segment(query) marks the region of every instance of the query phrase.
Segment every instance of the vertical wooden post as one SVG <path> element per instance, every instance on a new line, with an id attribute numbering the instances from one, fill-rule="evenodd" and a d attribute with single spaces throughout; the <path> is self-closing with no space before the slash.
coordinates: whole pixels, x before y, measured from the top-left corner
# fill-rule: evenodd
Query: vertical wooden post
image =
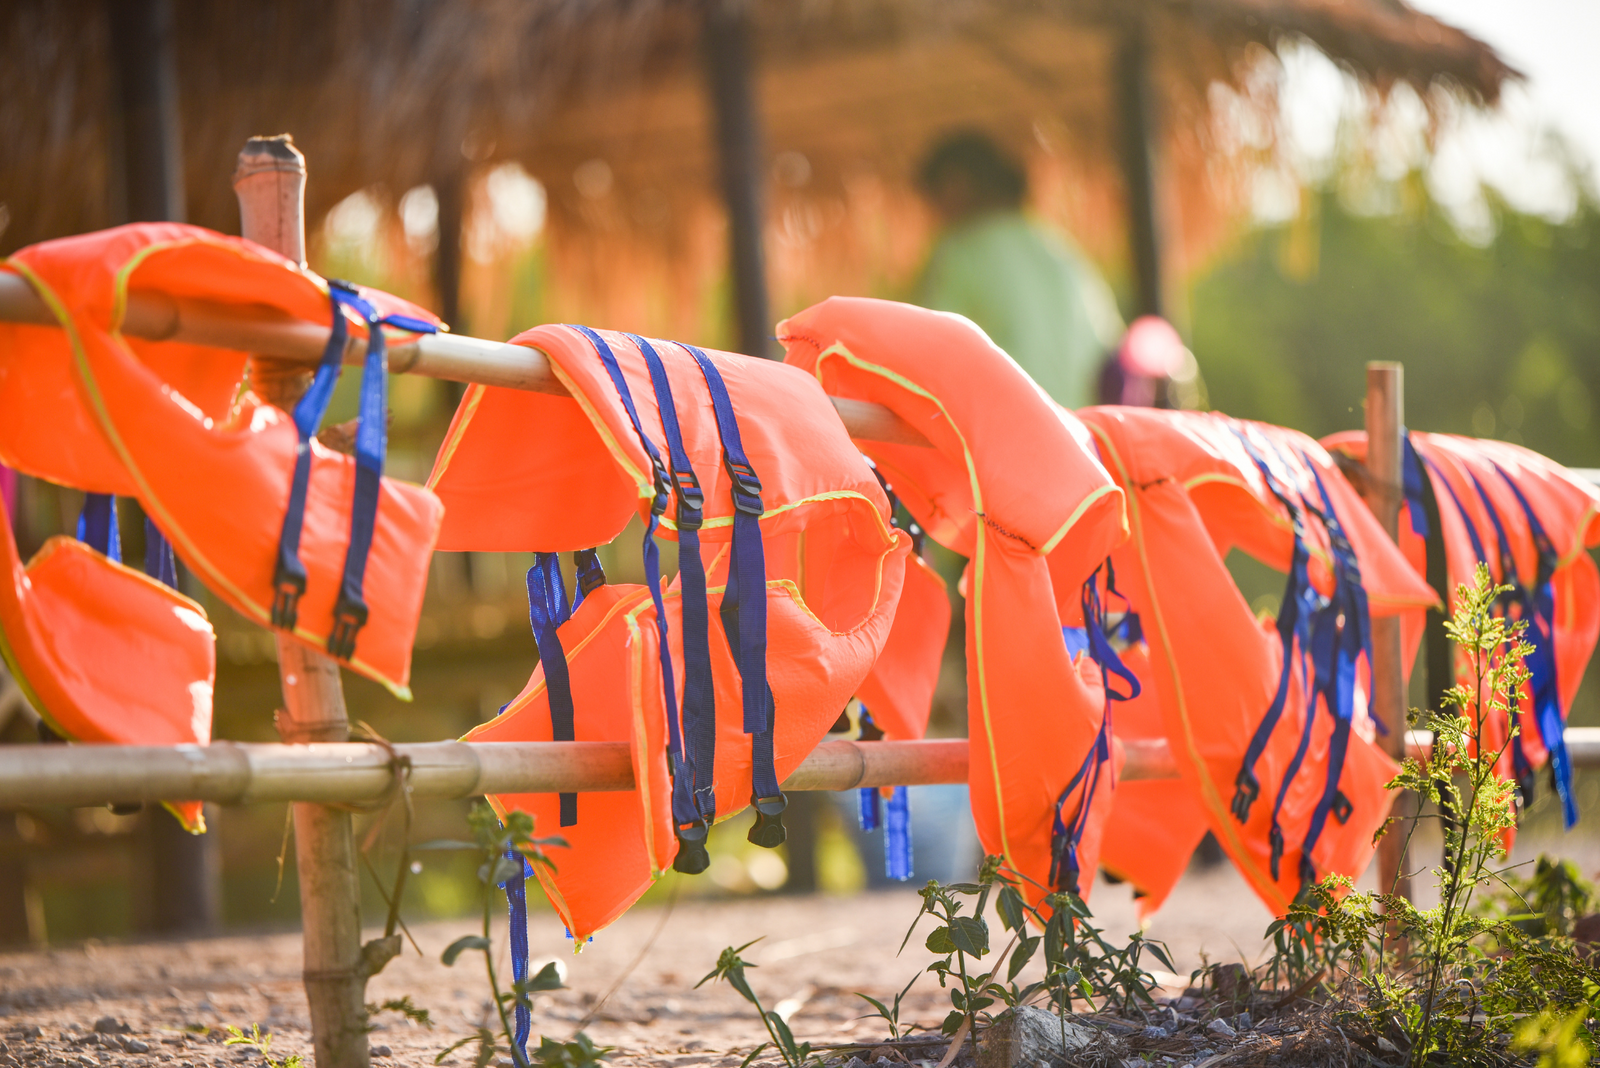
<path id="1" fill-rule="evenodd" d="M 1403 367 L 1400 363 L 1368 362 L 1365 419 L 1368 441 L 1367 465 L 1369 477 L 1366 500 L 1390 537 L 1397 540 L 1402 490 L 1403 422 L 1404 418 Z M 1390 616 L 1371 619 L 1373 648 L 1373 713 L 1389 732 L 1381 738 L 1387 753 L 1398 761 L 1404 757 L 1407 720 L 1399 618 Z M 1401 824 L 1380 840 L 1378 851 L 1380 890 L 1411 898 L 1404 844 L 1409 828 Z M 1395 815 L 1415 817 L 1415 799 L 1408 793 L 1395 799 Z"/>
<path id="2" fill-rule="evenodd" d="M 303 979 L 309 1003 L 316 1064 L 345 1068 L 367 1068 L 369 1060 L 364 999 L 366 977 L 360 940 L 359 881 L 350 812 L 310 803 L 296 803 L 293 814 L 303 933 Z M 252 138 L 240 154 L 233 184 L 240 202 L 242 235 L 303 264 L 305 160 L 287 135 L 275 138 Z M 288 743 L 347 742 L 349 727 L 337 662 L 279 633 L 277 639 L 284 708 L 276 719 L 281 738 Z M 273 404 L 289 410 L 308 384 L 309 375 L 258 359 L 252 361 L 251 382 Z"/>
<path id="3" fill-rule="evenodd" d="M 729 219 L 730 260 L 738 349 L 747 355 L 774 358 L 763 248 L 763 186 L 759 125 L 752 81 L 748 5 L 740 0 L 711 0 L 703 29 L 708 85 L 713 112 L 722 186 Z"/>
<path id="4" fill-rule="evenodd" d="M 1117 44 L 1113 62 L 1114 96 L 1120 128 L 1120 153 L 1127 198 L 1129 251 L 1136 285 L 1136 315 L 1164 315 L 1163 232 L 1158 193 L 1156 137 L 1160 131 L 1149 67 L 1149 51 L 1146 31 L 1141 18 L 1135 17 L 1127 23 Z"/>

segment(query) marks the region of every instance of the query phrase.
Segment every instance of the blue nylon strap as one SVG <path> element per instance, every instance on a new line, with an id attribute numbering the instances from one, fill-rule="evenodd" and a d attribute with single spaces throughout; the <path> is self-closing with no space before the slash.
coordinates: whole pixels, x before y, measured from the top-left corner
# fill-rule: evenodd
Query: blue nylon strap
<path id="1" fill-rule="evenodd" d="M 678 530 L 684 681 L 682 709 L 687 778 L 698 821 L 707 825 L 716 818 L 714 780 L 716 731 L 715 689 L 710 654 L 707 580 L 698 532 L 703 522 L 704 495 L 686 451 L 666 369 L 660 355 L 645 338 L 628 334 L 643 356 L 648 367 L 668 446 L 669 474 L 677 501 L 676 522 Z"/>
<path id="2" fill-rule="evenodd" d="M 363 370 L 355 446 L 356 469 L 350 533 L 339 594 L 333 611 L 334 627 L 326 646 L 335 658 L 348 659 L 354 654 L 357 634 L 367 621 L 369 612 L 364 599 L 364 576 L 374 533 L 386 449 L 387 429 L 387 365 L 386 340 L 375 310 L 363 299 L 354 296 L 348 301 L 368 319 L 369 339 Z"/>
<path id="3" fill-rule="evenodd" d="M 1559 556 L 1526 496 L 1503 468 L 1495 465 L 1498 473 L 1516 497 L 1525 516 L 1538 554 L 1537 573 L 1532 587 L 1523 589 L 1522 610 L 1530 630 L 1529 639 L 1535 650 L 1527 657 L 1536 725 L 1549 755 L 1553 782 L 1562 803 L 1565 828 L 1569 830 L 1576 824 L 1578 814 L 1572 780 L 1572 767 L 1564 740 L 1565 720 L 1562 711 L 1558 686 L 1555 644 L 1553 576 L 1559 564 Z"/>
<path id="4" fill-rule="evenodd" d="M 668 640 L 668 627 L 661 588 L 660 557 L 655 535 L 669 500 L 669 484 L 666 468 L 657 449 L 644 432 L 629 387 L 613 352 L 603 337 L 589 327 L 574 324 L 572 328 L 582 333 L 595 349 L 607 372 L 652 466 L 654 496 L 644 535 L 642 551 L 647 583 L 655 609 L 659 659 L 662 673 L 664 701 L 667 711 L 670 762 L 674 783 L 672 804 L 674 821 L 680 826 L 694 822 L 697 818 L 690 795 L 683 743 L 680 731 L 675 677 Z"/>
<path id="5" fill-rule="evenodd" d="M 291 630 L 297 622 L 298 602 L 306 589 L 307 574 L 298 553 L 311 468 L 311 438 L 317 431 L 328 407 L 339 374 L 348 332 L 341 297 L 346 291 L 330 285 L 331 323 L 329 339 L 309 387 L 296 405 L 293 414 L 297 435 L 296 457 L 287 509 L 282 523 L 274 576 L 274 599 L 271 611 L 271 625 Z"/>
<path id="6" fill-rule="evenodd" d="M 506 851 L 505 858 L 517 864 L 517 872 L 501 884 L 506 894 L 508 906 L 510 952 L 514 983 L 521 983 L 527 980 L 530 969 L 530 956 L 526 883 L 529 872 L 526 860 L 516 849 Z M 512 1053 L 516 1064 L 521 1068 L 528 1065 L 526 1047 L 531 1031 L 531 1006 L 526 995 L 518 995 L 514 1003 L 514 1037 Z"/>
<path id="7" fill-rule="evenodd" d="M 860 829 L 864 832 L 871 832 L 878 829 L 882 822 L 882 800 L 879 788 L 862 788 L 858 790 L 858 821 Z"/>
<path id="8" fill-rule="evenodd" d="M 1402 457 L 1402 485 L 1404 498 L 1408 505 L 1411 526 L 1414 533 L 1424 538 L 1428 537 L 1430 531 L 1425 509 L 1423 483 L 1423 466 L 1407 430 L 1402 427 L 1403 452 Z"/>
<path id="9" fill-rule="evenodd" d="M 1137 677 L 1123 665 L 1106 633 L 1106 608 L 1100 597 L 1098 568 L 1083 585 L 1080 596 L 1088 653 L 1102 670 L 1104 701 L 1102 725 L 1088 754 L 1056 802 L 1053 816 L 1050 885 L 1056 889 L 1079 893 L 1081 872 L 1078 849 L 1089 820 L 1102 766 L 1110 760 L 1113 729 L 1112 702 L 1132 700 L 1139 696 L 1141 688 Z M 1070 828 L 1063 819 L 1063 810 L 1075 789 L 1087 780 L 1087 787 Z M 1107 597 L 1121 597 L 1116 588 L 1113 568 L 1109 557 L 1105 564 Z M 1128 686 L 1125 692 L 1118 692 L 1112 683 L 1113 677 L 1120 679 Z M 1063 628 L 1064 639 L 1068 632 L 1077 628 Z"/>
<path id="10" fill-rule="evenodd" d="M 702 349 L 683 344 L 700 368 L 708 386 L 722 446 L 725 467 L 731 478 L 734 509 L 731 560 L 720 616 L 739 668 L 742 683 L 744 732 L 752 736 L 752 788 L 755 801 L 770 801 L 783 797 L 775 774 L 772 731 L 776 712 L 766 675 L 767 617 L 765 560 L 759 520 L 763 512 L 760 480 L 746 457 L 732 403 L 721 374 Z"/>
<path id="11" fill-rule="evenodd" d="M 530 622 L 543 667 L 555 741 L 575 741 L 575 715 L 568 664 L 556 629 L 571 618 L 557 555 L 553 553 L 535 553 L 535 562 L 526 575 Z M 577 824 L 577 794 L 562 792 L 559 796 L 559 823 L 563 828 Z"/>
<path id="12" fill-rule="evenodd" d="M 146 541 L 145 558 L 145 573 L 173 589 L 178 589 L 178 582 L 175 555 L 170 543 L 151 519 L 147 515 L 144 520 Z"/>
<path id="13" fill-rule="evenodd" d="M 897 881 L 907 881 L 913 877 L 913 859 L 909 789 L 905 786 L 896 786 L 884 808 L 886 876 Z"/>
<path id="14" fill-rule="evenodd" d="M 1350 802 L 1339 790 L 1353 722 L 1357 665 L 1364 655 L 1370 668 L 1367 689 L 1370 694 L 1371 641 L 1369 608 L 1356 557 L 1337 516 L 1319 471 L 1307 461 L 1323 504 L 1319 514 L 1326 529 L 1334 558 L 1335 589 L 1328 605 L 1319 614 L 1313 646 L 1317 686 L 1306 714 L 1310 722 L 1318 691 L 1334 718 L 1323 793 L 1315 809 L 1302 843 L 1300 873 L 1302 884 L 1314 881 L 1317 875 L 1311 858 L 1331 812 L 1337 812 L 1342 822 L 1350 817 Z M 1328 641 L 1322 635 L 1336 627 L 1338 632 Z"/>
<path id="15" fill-rule="evenodd" d="M 1273 700 L 1251 739 L 1236 779 L 1236 792 L 1230 809 L 1240 823 L 1247 823 L 1251 807 L 1261 791 L 1254 770 L 1286 708 L 1297 648 L 1303 660 L 1310 648 L 1312 619 L 1319 606 L 1320 599 L 1308 576 L 1309 553 L 1305 537 L 1304 514 L 1289 488 L 1282 485 L 1254 446 L 1240 434 L 1244 447 L 1262 475 L 1268 489 L 1289 513 L 1293 535 L 1293 549 L 1276 626 L 1282 645 L 1282 667 L 1278 687 Z M 1301 747 L 1291 764 L 1279 796 L 1298 769 L 1309 741 L 1309 710 L 1306 724 L 1303 728 Z M 1281 834 L 1274 823 L 1273 833 L 1281 840 Z"/>
<path id="16" fill-rule="evenodd" d="M 1538 630 L 1534 618 L 1533 592 L 1522 580 L 1504 523 L 1481 481 L 1469 470 L 1468 475 L 1495 531 L 1502 583 L 1512 586 L 1497 599 L 1503 615 L 1528 621 L 1529 627 Z M 1520 708 L 1513 705 L 1508 711 L 1508 720 L 1518 731 L 1511 743 L 1513 770 L 1525 803 L 1532 803 L 1536 780 L 1534 772 L 1523 745 Z M 1521 494 L 1497 465 L 1492 465 L 1520 500 Z M 1546 558 L 1542 548 L 1549 547 L 1546 539 L 1541 549 L 1539 566 L 1542 571 Z M 1542 659 L 1543 641 L 1536 645 L 1535 657 Z M 1553 684 L 1553 666 L 1550 675 Z M 1535 537 L 1537 545 L 1542 539 Z"/>
<path id="17" fill-rule="evenodd" d="M 85 498 L 77 525 L 76 538 L 115 562 L 121 562 L 121 542 L 117 516 L 115 496 L 109 494 L 87 493 Z"/>

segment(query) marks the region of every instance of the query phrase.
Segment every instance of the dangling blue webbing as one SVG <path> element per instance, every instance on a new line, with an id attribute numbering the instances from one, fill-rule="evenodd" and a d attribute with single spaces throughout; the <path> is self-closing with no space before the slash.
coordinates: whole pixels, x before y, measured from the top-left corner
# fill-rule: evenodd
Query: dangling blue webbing
<path id="1" fill-rule="evenodd" d="M 1403 456 L 1402 461 L 1402 486 L 1404 499 L 1408 505 L 1411 528 L 1415 534 L 1426 539 L 1430 532 L 1424 497 L 1423 474 L 1422 463 L 1410 437 L 1409 431 L 1402 427 Z"/>
<path id="2" fill-rule="evenodd" d="M 862 788 L 858 790 L 858 821 L 862 831 L 871 832 L 883 827 L 885 834 L 885 869 L 887 877 L 900 881 L 911 879 L 913 872 L 913 858 L 908 787 L 899 786 L 894 788 L 886 806 L 879 788 Z M 860 712 L 863 738 L 874 726 L 870 713 L 863 704 Z"/>
<path id="3" fill-rule="evenodd" d="M 1310 651 L 1313 619 L 1322 601 L 1308 577 L 1309 552 L 1306 540 L 1303 510 L 1288 487 L 1282 486 L 1261 455 L 1242 433 L 1238 436 L 1262 476 L 1269 491 L 1285 507 L 1290 519 L 1293 536 L 1292 554 L 1276 625 L 1282 645 L 1282 667 L 1277 691 L 1272 702 L 1253 735 L 1236 778 L 1236 792 L 1230 809 L 1239 823 L 1247 823 L 1251 807 L 1259 795 L 1260 785 L 1254 770 L 1286 708 L 1296 652 L 1304 662 Z M 1310 712 L 1309 706 L 1300 744 L 1288 768 L 1276 802 L 1271 833 L 1274 859 L 1282 854 L 1282 836 L 1276 816 L 1289 782 L 1298 770 L 1309 744 Z M 1276 858 L 1272 867 L 1276 878 Z"/>
<path id="4" fill-rule="evenodd" d="M 743 695 L 743 723 L 752 745 L 752 805 L 757 815 L 747 837 L 752 843 L 769 848 L 782 844 L 786 837 L 781 816 L 788 802 L 776 779 L 773 749 L 775 707 L 766 672 L 767 636 L 766 572 L 760 522 L 764 509 L 759 478 L 744 453 L 736 415 L 722 376 L 705 352 L 695 346 L 679 343 L 697 362 L 708 386 L 723 451 L 724 466 L 730 477 L 734 512 L 730 567 L 720 611 L 721 622 L 740 671 Z"/>
<path id="5" fill-rule="evenodd" d="M 1515 560 L 1498 513 L 1475 476 L 1467 472 L 1497 532 L 1498 546 L 1499 580 L 1514 587 L 1511 596 L 1501 598 L 1502 612 L 1515 602 L 1515 590 L 1520 587 Z M 1489 566 L 1489 557 L 1477 528 L 1458 493 L 1436 465 L 1424 458 L 1424 462 L 1431 473 L 1435 484 L 1444 486 L 1462 522 L 1477 563 Z M 1512 725 L 1518 728 L 1519 737 L 1513 740 L 1511 747 L 1513 771 L 1524 803 L 1531 803 L 1536 777 L 1520 741 L 1520 710 L 1512 705 L 1508 717 Z"/>
<path id="6" fill-rule="evenodd" d="M 1081 588 L 1080 600 L 1089 655 L 1102 670 L 1104 697 L 1102 725 L 1088 754 L 1058 798 L 1054 808 L 1052 834 L 1052 860 L 1049 882 L 1053 888 L 1079 895 L 1081 874 L 1078 847 L 1088 824 L 1103 765 L 1110 761 L 1113 730 L 1112 702 L 1132 700 L 1140 695 L 1141 688 L 1136 676 L 1123 665 L 1107 635 L 1105 606 L 1100 597 L 1098 582 L 1101 569 L 1097 568 Z M 1063 811 L 1074 790 L 1086 780 L 1085 792 L 1070 828 L 1063 818 Z M 1107 598 L 1123 596 L 1116 590 L 1113 566 L 1109 558 L 1105 562 Z M 1127 683 L 1127 692 L 1118 692 L 1112 684 L 1113 675 Z"/>
<path id="7" fill-rule="evenodd" d="M 714 782 L 716 729 L 715 690 L 710 651 L 707 582 L 699 535 L 703 520 L 704 495 L 685 448 L 670 384 L 660 355 L 645 338 L 628 334 L 644 357 L 650 373 L 668 447 L 669 476 L 677 498 L 676 523 L 678 532 L 683 656 L 685 677 L 682 704 L 682 730 L 686 752 L 687 783 L 696 816 L 701 825 L 708 828 L 717 815 Z"/>
<path id="8" fill-rule="evenodd" d="M 505 852 L 505 858 L 516 865 L 516 872 L 500 884 L 507 897 L 508 909 L 510 952 L 514 985 L 527 981 L 530 968 L 530 955 L 526 882 L 531 873 L 527 860 L 515 848 Z M 513 1058 L 518 1068 L 528 1068 L 526 1047 L 531 1031 L 531 1006 L 526 994 L 518 994 L 514 1002 L 514 1034 L 512 1048 Z"/>
<path id="9" fill-rule="evenodd" d="M 121 563 L 121 542 L 119 530 L 115 495 L 87 492 L 77 524 L 76 538 L 115 562 Z"/>
<path id="10" fill-rule="evenodd" d="M 569 619 L 571 614 L 560 569 L 559 553 L 535 553 L 535 562 L 526 575 L 530 622 L 544 672 L 552 725 L 552 738 L 556 741 L 575 741 L 575 714 L 568 665 L 556 630 Z M 565 827 L 577 824 L 577 793 L 560 793 L 559 798 L 559 825 Z"/>
<path id="11" fill-rule="evenodd" d="M 690 793 L 691 777 L 680 729 L 675 679 L 668 639 L 668 626 L 661 589 L 660 554 L 654 537 L 670 498 L 670 486 L 666 468 L 660 454 L 643 430 L 630 389 L 611 348 L 601 335 L 587 326 L 573 325 L 596 349 L 652 466 L 653 499 L 643 539 L 642 554 L 648 588 L 655 608 L 658 649 L 669 734 L 669 763 L 673 779 L 672 807 L 679 847 L 672 866 L 684 874 L 698 874 L 710 866 L 705 844 L 708 828 L 699 821 Z"/>
<path id="12" fill-rule="evenodd" d="M 1496 471 L 1515 495 L 1525 515 L 1538 555 L 1537 573 L 1532 586 L 1519 586 L 1521 614 L 1528 624 L 1533 651 L 1526 659 L 1530 677 L 1535 722 L 1549 755 L 1553 782 L 1562 803 L 1565 828 L 1570 830 L 1576 823 L 1578 815 L 1572 781 L 1572 768 L 1564 740 L 1564 723 L 1557 680 L 1557 665 L 1555 647 L 1553 575 L 1559 563 L 1559 556 L 1527 498 L 1503 468 L 1496 464 Z"/>
<path id="13" fill-rule="evenodd" d="M 274 598 L 270 619 L 274 626 L 292 630 L 297 620 L 298 602 L 305 590 L 307 575 L 298 553 L 311 466 L 310 442 L 326 412 L 340 368 L 348 332 L 343 310 L 346 306 L 361 315 L 368 326 L 369 336 L 363 372 L 355 447 L 356 470 L 350 534 L 328 651 L 334 657 L 347 660 L 353 655 L 358 634 L 369 616 L 363 593 L 364 574 L 374 532 L 387 437 L 387 370 L 385 324 L 414 333 L 436 333 L 437 327 L 425 321 L 402 315 L 380 316 L 375 308 L 349 283 L 329 281 L 332 310 L 330 336 L 310 386 L 292 413 L 299 439 L 288 507 L 283 521 L 274 576 Z"/>
<path id="14" fill-rule="evenodd" d="M 1322 507 L 1317 513 L 1326 530 L 1333 559 L 1334 590 L 1328 604 L 1318 613 L 1312 641 L 1316 683 L 1307 712 L 1307 722 L 1311 720 L 1319 693 L 1334 720 L 1323 792 L 1311 818 L 1301 849 L 1300 878 L 1304 885 L 1317 879 L 1312 854 L 1331 812 L 1341 823 L 1347 822 L 1354 809 L 1351 800 L 1338 788 L 1347 754 L 1354 713 L 1354 696 L 1358 661 L 1365 655 L 1369 670 L 1367 691 L 1372 693 L 1371 674 L 1372 653 L 1369 608 L 1356 557 L 1334 509 L 1325 485 L 1315 466 L 1306 460 L 1321 497 Z"/>
<path id="15" fill-rule="evenodd" d="M 173 589 L 178 589 L 178 583 L 175 554 L 170 543 L 151 519 L 147 515 L 144 520 L 145 530 L 145 573 Z"/>

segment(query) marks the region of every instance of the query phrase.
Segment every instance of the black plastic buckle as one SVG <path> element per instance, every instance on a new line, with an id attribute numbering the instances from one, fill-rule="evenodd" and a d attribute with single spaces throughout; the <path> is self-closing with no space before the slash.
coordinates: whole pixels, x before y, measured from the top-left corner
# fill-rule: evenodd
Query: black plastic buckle
<path id="1" fill-rule="evenodd" d="M 665 467 L 658 460 L 652 460 L 654 491 L 654 496 L 651 509 L 652 514 L 658 517 L 665 514 L 670 497 L 671 484 Z"/>
<path id="2" fill-rule="evenodd" d="M 291 630 L 297 622 L 299 598 L 305 593 L 307 581 L 304 572 L 297 574 L 290 572 L 280 563 L 273 578 L 274 596 L 271 608 L 270 621 L 272 626 Z"/>
<path id="3" fill-rule="evenodd" d="M 745 461 L 735 461 L 725 456 L 725 466 L 733 482 L 733 500 L 738 511 L 758 517 L 763 513 L 764 507 L 761 498 L 762 484 L 751 466 Z"/>
<path id="4" fill-rule="evenodd" d="M 334 610 L 334 629 L 327 642 L 328 653 L 337 659 L 349 660 L 353 655 L 357 635 L 368 619 L 368 608 L 364 603 L 349 601 L 342 595 Z"/>
<path id="5" fill-rule="evenodd" d="M 756 816 L 746 839 L 753 844 L 765 848 L 775 848 L 785 842 L 787 835 L 782 820 L 782 814 L 787 806 L 787 796 L 781 793 L 772 798 L 752 797 L 752 803 Z"/>
<path id="6" fill-rule="evenodd" d="M 1284 850 L 1284 840 L 1282 830 L 1275 821 L 1271 828 L 1269 839 L 1271 848 L 1270 861 L 1270 872 L 1274 880 L 1279 879 L 1280 863 Z"/>
<path id="7" fill-rule="evenodd" d="M 673 870 L 684 874 L 695 875 L 702 873 L 709 867 L 710 862 L 706 844 L 708 828 L 704 821 L 685 827 L 676 828 L 679 847 L 673 862 Z"/>
<path id="8" fill-rule="evenodd" d="M 678 504 L 676 515 L 676 523 L 679 530 L 699 530 L 703 523 L 704 496 L 697 478 L 692 471 L 681 471 L 673 470 L 672 475 L 672 483 L 676 491 Z"/>
<path id="9" fill-rule="evenodd" d="M 1330 811 L 1341 825 L 1347 824 L 1353 812 L 1353 805 L 1349 798 L 1340 791 L 1336 791 L 1331 806 Z"/>
<path id="10" fill-rule="evenodd" d="M 1236 779 L 1236 792 L 1231 805 L 1231 811 L 1240 824 L 1248 822 L 1250 809 L 1259 795 L 1260 785 L 1253 773 L 1246 769 L 1241 769 Z"/>

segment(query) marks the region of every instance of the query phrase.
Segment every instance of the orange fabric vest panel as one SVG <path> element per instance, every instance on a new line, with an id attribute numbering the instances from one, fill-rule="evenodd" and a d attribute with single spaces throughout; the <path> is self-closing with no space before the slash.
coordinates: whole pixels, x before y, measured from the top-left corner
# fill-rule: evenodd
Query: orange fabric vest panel
<path id="1" fill-rule="evenodd" d="M 1555 696 L 1563 723 L 1600 636 L 1600 572 L 1585 547 L 1600 543 L 1600 489 L 1547 458 L 1509 442 L 1412 431 L 1409 436 L 1433 492 L 1442 528 L 1450 608 L 1454 610 L 1457 585 L 1471 585 L 1481 558 L 1497 582 L 1534 587 L 1543 567 L 1548 569 L 1553 601 L 1550 635 L 1541 637 L 1531 625 L 1525 637 L 1532 642 L 1554 645 Z M 1515 744 L 1506 748 L 1498 770 L 1512 781 L 1546 766 L 1551 758 L 1536 716 L 1535 682 L 1525 688 L 1519 707 L 1520 732 Z M 1400 520 L 1400 545 L 1419 575 L 1427 572 L 1427 540 L 1415 530 L 1412 515 L 1422 502 L 1408 494 Z M 1367 441 L 1364 432 L 1350 432 L 1326 438 L 1327 446 L 1365 462 Z M 1421 641 L 1424 619 L 1420 611 L 1404 619 L 1404 638 L 1408 668 Z M 1487 722 L 1485 742 L 1497 749 L 1506 744 L 1507 724 L 1501 715 Z M 1541 565 L 1540 548 L 1523 502 L 1532 510 L 1551 557 Z M 1457 653 L 1455 678 L 1464 684 L 1470 676 L 1466 655 Z M 1527 762 L 1521 776 L 1517 764 L 1517 748 Z M 1502 557 L 1500 535 L 1503 530 L 1509 557 Z"/>
<path id="2" fill-rule="evenodd" d="M 1263 901 L 1281 916 L 1300 888 L 1301 844 L 1325 790 L 1333 720 L 1321 700 L 1308 710 L 1300 656 L 1294 656 L 1283 713 L 1253 770 L 1261 786 L 1244 824 L 1232 812 L 1237 778 L 1250 743 L 1280 688 L 1284 648 L 1274 623 L 1256 620 L 1225 568 L 1224 553 L 1236 546 L 1276 568 L 1287 567 L 1295 538 L 1286 509 L 1270 491 L 1243 439 L 1264 458 L 1301 508 L 1310 582 L 1326 597 L 1335 591 L 1328 528 L 1310 514 L 1325 507 L 1312 473 L 1318 474 L 1353 553 L 1373 616 L 1423 607 L 1434 598 L 1315 442 L 1297 432 L 1205 414 L 1108 407 L 1078 412 L 1097 437 L 1102 458 L 1127 493 L 1131 540 L 1112 554 L 1119 585 L 1140 617 L 1148 649 L 1149 679 L 1188 798 Z M 1347 753 L 1337 787 L 1351 806 L 1346 822 L 1329 814 L 1310 857 L 1317 873 L 1359 874 L 1370 860 L 1373 834 L 1388 813 L 1389 801 L 1384 785 L 1398 769 L 1374 742 L 1359 667 Z M 1119 789 L 1107 834 L 1118 840 L 1108 866 L 1147 894 L 1146 913 L 1159 905 L 1184 867 L 1197 837 L 1193 820 L 1172 809 L 1175 791 L 1138 783 L 1139 790 Z M 1306 752 L 1278 812 L 1284 843 L 1277 879 L 1271 874 L 1271 824 L 1275 803 L 1310 714 L 1313 718 Z M 1144 829 L 1165 822 L 1169 826 L 1148 851 L 1132 847 Z M 1140 737 L 1151 730 L 1146 708 L 1127 718 Z"/>
<path id="3" fill-rule="evenodd" d="M 215 668 L 213 631 L 201 606 L 162 583 L 112 561 L 72 537 L 52 537 L 25 568 L 20 560 L 4 505 L 0 504 L 0 564 L 8 577 L 0 598 L 0 653 L 32 706 L 60 736 L 76 742 L 151 745 L 206 744 L 210 741 Z M 205 830 L 200 802 L 176 802 L 168 805 L 190 831 Z"/>
<path id="4" fill-rule="evenodd" d="M 1104 696 L 1094 664 L 1075 665 L 1062 638 L 1063 605 L 1076 612 L 1081 588 L 1123 535 L 1122 496 L 1093 457 L 1087 433 L 1071 414 L 1059 410 L 1019 367 L 966 318 L 887 301 L 835 297 L 791 317 L 777 328 L 789 362 L 815 376 L 830 395 L 882 403 L 931 440 L 933 448 L 866 442 L 862 446 L 930 537 L 971 559 L 966 580 L 968 712 L 971 741 L 970 786 L 974 816 L 983 847 L 1041 885 L 1049 881 L 1057 804 L 1099 735 Z M 1079 848 L 1080 870 L 1093 875 L 1099 832 L 1092 814 Z M 1110 805 L 1110 782 L 1102 780 L 1095 791 L 1097 815 Z M 1088 786 L 1081 783 L 1063 807 L 1071 821 Z M 1114 776 L 1116 755 L 1100 776 Z"/>
<path id="5" fill-rule="evenodd" d="M 761 483 L 767 614 L 767 676 L 775 707 L 774 762 L 780 780 L 806 757 L 833 724 L 885 646 L 900 595 L 910 540 L 890 525 L 887 500 L 819 386 L 805 374 L 774 362 L 715 352 L 707 354 L 722 376 L 738 419 L 744 450 Z M 429 480 L 448 507 L 443 548 L 550 552 L 582 549 L 614 540 L 634 513 L 648 516 L 655 493 L 651 462 L 592 342 L 573 327 L 543 326 L 513 340 L 546 353 L 571 398 L 474 386 L 464 398 Z M 564 836 L 571 847 L 553 852 L 557 871 L 537 870 L 554 906 L 580 942 L 625 911 L 672 861 L 677 848 L 666 759 L 667 715 L 653 600 L 643 586 L 616 584 L 596 588 L 557 631 L 570 675 L 576 739 L 631 741 L 637 789 L 627 793 L 577 794 L 577 823 L 560 827 L 557 796 L 505 796 L 491 799 L 502 810 L 520 808 L 535 815 L 537 834 Z M 703 523 L 699 530 L 707 573 L 711 662 L 715 693 L 715 798 L 719 820 L 745 809 L 751 797 L 752 744 L 742 725 L 742 681 L 717 616 L 729 566 L 734 506 L 705 378 L 685 348 L 653 341 L 668 378 L 688 459 L 704 492 Z M 543 663 L 498 717 L 467 735 L 474 740 L 550 740 L 554 731 Z M 662 416 L 642 352 L 626 334 L 602 333 L 625 378 L 645 435 L 666 455 Z M 685 685 L 680 575 L 664 593 L 675 687 Z M 668 537 L 676 536 L 676 491 L 660 519 Z"/>
<path id="6" fill-rule="evenodd" d="M 190 570 L 230 606 L 264 626 L 269 622 L 277 551 L 298 440 L 290 416 L 246 393 L 234 401 L 244 361 L 242 354 L 197 345 L 132 340 L 118 331 L 129 291 L 261 307 L 317 323 L 331 321 L 327 286 L 320 278 L 249 242 L 178 224 L 139 224 L 25 248 L 6 264 L 24 275 L 50 306 L 64 330 L 0 324 L 0 420 L 26 409 L 27 418 L 0 423 L 0 460 L 38 477 L 95 491 L 136 496 Z M 412 642 L 441 511 L 436 497 L 419 487 L 384 478 L 364 583 L 369 615 L 348 665 L 406 699 Z M 309 575 L 293 636 L 325 650 L 349 541 L 356 461 L 312 443 L 312 468 L 299 553 Z M 381 294 L 364 293 L 386 309 L 431 321 L 429 314 Z"/>

